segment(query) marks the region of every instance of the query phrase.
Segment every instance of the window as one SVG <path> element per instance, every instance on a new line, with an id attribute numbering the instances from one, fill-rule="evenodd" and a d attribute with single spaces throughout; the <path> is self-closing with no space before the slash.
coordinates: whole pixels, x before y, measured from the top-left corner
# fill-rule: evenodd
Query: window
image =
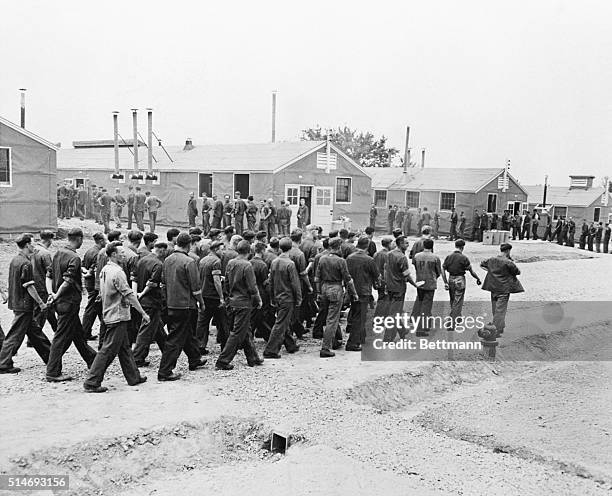
<path id="1" fill-rule="evenodd" d="M 326 188 L 320 187 L 322 188 L 315 188 L 315 204 L 318 206 L 331 206 L 331 188 Z"/>
<path id="2" fill-rule="evenodd" d="M 337 177 L 336 180 L 336 203 L 351 203 L 352 197 L 352 178 Z"/>
<path id="3" fill-rule="evenodd" d="M 250 192 L 250 174 L 234 174 L 234 192 L 239 191 L 241 194 L 241 198 L 245 199 L 249 196 Z"/>
<path id="4" fill-rule="evenodd" d="M 487 213 L 496 213 L 497 211 L 497 194 L 493 193 L 495 194 L 488 194 L 487 203 Z"/>
<path id="5" fill-rule="evenodd" d="M 375 190 L 374 193 L 374 202 L 377 207 L 382 207 L 386 206 L 387 200 L 387 191 L 385 190 Z"/>
<path id="6" fill-rule="evenodd" d="M 440 210 L 445 211 L 443 210 L 450 211 L 455 205 L 455 193 L 444 192 L 440 192 Z"/>
<path id="7" fill-rule="evenodd" d="M 560 217 L 566 217 L 567 213 L 567 207 L 563 206 L 555 206 L 553 210 L 553 219 L 557 219 Z"/>
<path id="8" fill-rule="evenodd" d="M 198 197 L 202 197 L 205 192 L 208 197 L 212 197 L 212 174 L 200 173 L 199 176 L 199 182 Z"/>
<path id="9" fill-rule="evenodd" d="M 594 222 L 598 222 L 600 221 L 601 209 L 600 207 L 595 207 L 594 209 L 593 220 Z"/>
<path id="10" fill-rule="evenodd" d="M 11 167 L 11 152 L 10 148 L 0 148 L 0 186 L 12 186 Z"/>
<path id="11" fill-rule="evenodd" d="M 410 208 L 418 208 L 420 203 L 420 192 L 416 191 L 407 191 L 406 194 L 406 206 Z"/>
<path id="12" fill-rule="evenodd" d="M 291 205 L 298 205 L 298 188 L 296 187 L 288 187 L 286 191 L 286 199 L 290 206 Z"/>

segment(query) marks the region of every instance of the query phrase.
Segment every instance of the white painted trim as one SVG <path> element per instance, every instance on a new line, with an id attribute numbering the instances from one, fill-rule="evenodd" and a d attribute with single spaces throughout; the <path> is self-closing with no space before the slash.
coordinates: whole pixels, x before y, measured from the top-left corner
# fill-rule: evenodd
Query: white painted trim
<path id="1" fill-rule="evenodd" d="M 13 171 L 12 151 L 12 147 L 4 146 L 0 146 L 0 149 L 4 149 L 8 150 L 8 160 L 9 178 L 9 182 L 7 183 L 0 183 L 0 188 L 8 188 L 13 187 L 13 177 L 14 169 Z"/>
<path id="2" fill-rule="evenodd" d="M 14 123 L 5 119 L 0 116 L 0 123 L 27 137 L 36 141 L 43 145 L 56 151 L 60 149 L 56 145 L 44 139 Z"/>
<path id="3" fill-rule="evenodd" d="M 487 193 L 487 213 L 496 213 L 497 211 L 499 196 L 499 194 L 497 193 Z M 489 201 L 489 196 L 491 196 L 493 195 L 496 197 L 495 202 L 495 207 L 496 207 L 494 212 L 490 212 L 488 211 Z"/>
<path id="4" fill-rule="evenodd" d="M 388 206 L 388 196 L 389 190 L 385 189 L 377 188 L 378 189 L 373 189 L 373 196 L 372 201 L 376 207 L 377 208 L 387 208 Z M 386 193 L 385 198 L 385 202 L 384 206 L 378 206 L 376 203 L 376 192 L 379 191 L 383 191 Z"/>
<path id="5" fill-rule="evenodd" d="M 441 198 L 443 193 L 446 194 L 453 194 L 454 196 L 453 208 L 456 208 L 456 194 L 458 193 L 451 191 L 440 191 L 439 193 L 438 208 L 438 212 L 450 212 L 453 210 L 449 209 L 442 209 L 441 206 Z"/>
<path id="6" fill-rule="evenodd" d="M 326 142 L 324 141 L 316 145 L 311 149 L 303 153 L 292 159 L 288 162 L 268 172 L 276 173 L 283 170 L 316 151 L 326 146 Z"/>
<path id="7" fill-rule="evenodd" d="M 503 174 L 505 168 L 501 168 L 497 173 L 478 188 L 474 193 L 479 193 L 486 186 L 494 180 L 498 178 L 500 174 Z M 529 196 L 527 190 L 523 188 L 521 184 L 508 172 L 507 172 L 509 187 L 510 185 L 510 181 L 514 182 L 514 183 L 527 197 Z"/>
<path id="8" fill-rule="evenodd" d="M 404 206 L 408 208 L 420 208 L 421 206 L 421 192 L 420 190 L 416 190 L 412 189 L 414 190 L 405 190 L 404 193 L 404 201 L 405 205 Z M 418 193 L 418 206 L 416 207 L 408 206 L 407 203 L 407 193 L 409 193 L 410 192 L 414 192 Z"/>
<path id="9" fill-rule="evenodd" d="M 199 172 L 197 176 L 198 186 L 198 198 L 202 198 L 200 190 L 200 175 L 210 175 L 211 177 L 211 184 L 210 193 L 209 195 L 207 191 L 207 198 L 211 199 L 213 195 L 214 177 L 213 173 L 203 172 Z"/>
<path id="10" fill-rule="evenodd" d="M 336 201 L 335 203 L 339 204 L 346 205 L 352 204 L 352 180 L 353 178 L 349 176 L 337 176 L 335 179 L 335 195 L 337 199 L 337 194 L 338 180 L 341 179 L 347 179 L 350 181 L 349 196 L 350 200 L 348 201 Z"/>

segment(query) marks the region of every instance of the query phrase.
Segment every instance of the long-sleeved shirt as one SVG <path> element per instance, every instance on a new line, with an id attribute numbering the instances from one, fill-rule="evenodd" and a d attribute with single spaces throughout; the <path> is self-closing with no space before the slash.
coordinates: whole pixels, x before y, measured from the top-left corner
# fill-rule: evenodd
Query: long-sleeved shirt
<path id="1" fill-rule="evenodd" d="M 257 287 L 256 280 L 253 268 L 249 261 L 242 258 L 235 258 L 229 261 L 226 271 L 226 280 L 230 306 L 238 308 L 251 308 L 253 298 L 259 298 L 259 293 Z"/>
<path id="2" fill-rule="evenodd" d="M 53 258 L 52 263 L 47 272 L 47 278 L 51 278 L 53 291 L 55 294 L 64 282 L 68 283 L 69 287 L 63 291 L 59 298 L 55 301 L 56 307 L 64 303 L 78 305 L 82 297 L 82 284 L 81 261 L 75 250 L 69 246 L 59 248 Z"/>
<path id="3" fill-rule="evenodd" d="M 46 284 L 46 276 L 48 269 L 52 263 L 52 253 L 42 244 L 38 242 L 35 246 L 35 250 L 33 254 L 30 258 L 32 267 L 33 278 L 35 283 L 35 288 L 41 297 L 47 295 Z"/>
<path id="4" fill-rule="evenodd" d="M 287 253 L 283 253 L 276 258 L 272 262 L 270 270 L 270 290 L 273 300 L 279 304 L 287 304 L 292 303 L 297 306 L 301 304 L 302 297 L 301 286 L 295 265 L 291 260 Z"/>
<path id="5" fill-rule="evenodd" d="M 481 262 L 480 266 L 488 272 L 482 285 L 482 289 L 494 293 L 517 293 L 525 291 L 518 280 L 516 276 L 520 274 L 520 270 L 513 261 L 503 255 L 497 255 Z"/>
<path id="6" fill-rule="evenodd" d="M 138 260 L 134 270 L 135 281 L 137 284 L 137 289 L 138 293 L 142 293 L 147 286 L 151 289 L 139 300 L 142 306 L 148 308 L 160 308 L 162 304 L 161 284 L 162 280 L 163 263 L 155 253 L 149 253 Z"/>
<path id="7" fill-rule="evenodd" d="M 352 279 L 348 270 L 347 264 L 345 259 L 335 252 L 330 252 L 330 253 L 321 257 L 316 268 L 315 281 L 322 284 L 327 283 L 340 284 L 344 283 L 347 287 L 352 280 Z"/>
<path id="8" fill-rule="evenodd" d="M 375 262 L 364 250 L 358 250 L 346 258 L 348 270 L 353 280 L 356 292 L 360 299 L 369 299 L 372 294 L 373 285 L 376 283 L 379 277 L 379 272 Z"/>
<path id="9" fill-rule="evenodd" d="M 423 251 L 415 255 L 413 261 L 416 271 L 416 281 L 422 281 L 425 283 L 418 289 L 427 290 L 435 290 L 437 287 L 437 280 L 442 274 L 441 262 L 439 258 L 430 251 Z"/>
<path id="10" fill-rule="evenodd" d="M 87 270 L 88 272 L 84 277 L 84 285 L 87 290 L 93 290 L 95 287 L 95 281 L 96 277 L 95 273 L 98 256 L 101 249 L 99 245 L 95 244 L 95 245 L 88 249 L 83 257 L 82 265 L 83 269 Z M 98 274 L 99 277 L 99 271 Z"/>
<path id="11" fill-rule="evenodd" d="M 186 253 L 177 249 L 165 259 L 163 264 L 162 281 L 165 287 L 166 300 L 168 309 L 182 310 L 189 309 L 196 309 L 197 305 L 195 295 L 200 294 L 201 292 L 200 284 L 196 262 Z"/>

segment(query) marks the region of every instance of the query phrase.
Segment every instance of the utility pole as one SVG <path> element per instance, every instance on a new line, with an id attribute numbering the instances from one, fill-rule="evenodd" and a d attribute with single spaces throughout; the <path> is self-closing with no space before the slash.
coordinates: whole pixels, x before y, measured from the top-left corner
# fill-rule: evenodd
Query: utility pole
<path id="1" fill-rule="evenodd" d="M 548 183 L 548 175 L 545 175 L 545 180 L 544 185 L 543 196 L 542 205 L 545 210 L 546 208 L 547 193 Z"/>

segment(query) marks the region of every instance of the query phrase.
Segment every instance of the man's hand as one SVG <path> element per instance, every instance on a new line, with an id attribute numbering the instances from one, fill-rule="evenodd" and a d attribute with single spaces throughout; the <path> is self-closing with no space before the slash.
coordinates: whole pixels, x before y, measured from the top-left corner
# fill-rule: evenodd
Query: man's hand
<path id="1" fill-rule="evenodd" d="M 53 293 L 51 293 L 48 297 L 47 301 L 47 305 L 51 305 L 54 301 L 56 297 L 57 296 Z"/>
<path id="2" fill-rule="evenodd" d="M 225 298 L 221 298 L 220 301 L 220 307 L 224 307 L 226 306 L 226 302 Z"/>
<path id="3" fill-rule="evenodd" d="M 143 321 L 145 325 L 147 325 L 151 322 L 151 318 L 150 317 L 147 313 L 144 312 L 140 315 L 142 315 L 142 323 Z"/>
<path id="4" fill-rule="evenodd" d="M 143 292 L 138 293 L 136 294 L 137 298 L 138 299 L 140 300 L 142 298 L 143 294 Z"/>
<path id="5" fill-rule="evenodd" d="M 48 307 L 48 304 L 45 302 L 41 300 L 40 304 L 39 302 L 39 307 L 41 311 L 45 311 Z"/>

